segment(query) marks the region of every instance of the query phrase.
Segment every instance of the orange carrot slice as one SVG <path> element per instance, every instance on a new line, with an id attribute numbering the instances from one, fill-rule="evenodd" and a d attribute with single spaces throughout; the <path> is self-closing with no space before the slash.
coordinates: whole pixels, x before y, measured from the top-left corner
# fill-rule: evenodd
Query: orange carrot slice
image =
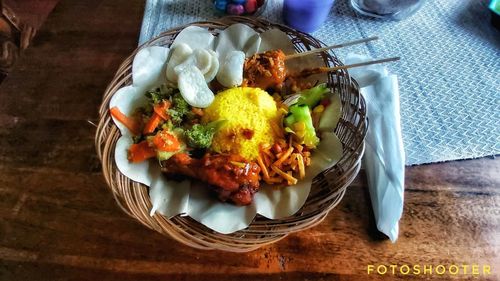
<path id="1" fill-rule="evenodd" d="M 154 132 L 154 131 L 159 125 L 162 120 L 161 116 L 155 113 L 153 113 L 153 114 L 148 121 L 145 126 L 143 130 L 143 134 L 149 134 Z"/>
<path id="2" fill-rule="evenodd" d="M 171 103 L 167 101 L 163 101 L 155 105 L 154 106 L 153 108 L 155 113 L 159 115 L 165 121 L 169 119 L 169 117 L 167 113 L 167 111 L 170 107 Z"/>
<path id="3" fill-rule="evenodd" d="M 160 131 L 153 139 L 153 143 L 157 149 L 161 151 L 172 152 L 178 151 L 180 148 L 180 143 L 176 137 L 172 134 L 166 131 Z"/>
<path id="4" fill-rule="evenodd" d="M 141 142 L 136 144 L 132 144 L 129 150 L 128 158 L 130 162 L 136 163 L 144 161 L 148 159 L 156 156 L 156 152 L 154 148 L 149 145 L 148 141 L 143 141 Z"/>
<path id="5" fill-rule="evenodd" d="M 140 124 L 134 119 L 127 116 L 120 111 L 118 107 L 114 107 L 110 109 L 110 114 L 127 128 L 135 135 L 139 135 L 140 133 Z"/>

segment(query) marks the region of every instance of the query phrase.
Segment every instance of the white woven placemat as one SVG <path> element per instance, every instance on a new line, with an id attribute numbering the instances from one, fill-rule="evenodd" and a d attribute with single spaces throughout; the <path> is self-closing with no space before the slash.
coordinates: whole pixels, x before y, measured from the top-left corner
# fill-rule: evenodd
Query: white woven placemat
<path id="1" fill-rule="evenodd" d="M 359 16 L 354 13 L 346 0 L 337 0 L 325 24 L 312 35 L 328 44 L 343 42 L 373 35 L 381 36 L 382 40 L 364 45 L 337 51 L 337 55 L 342 59 L 349 52 L 367 54 L 375 58 L 401 56 L 402 60 L 389 66 L 391 71 L 399 76 L 403 138 L 408 165 L 472 158 L 500 154 L 500 32 L 492 26 L 486 0 L 428 1 L 418 13 L 407 19 L 399 22 L 375 20 Z M 212 19 L 216 17 L 210 0 L 147 0 L 140 38 L 140 44 L 168 29 L 195 21 Z M 268 0 L 268 5 L 262 17 L 275 22 L 282 22 L 281 12 L 282 0 Z"/>

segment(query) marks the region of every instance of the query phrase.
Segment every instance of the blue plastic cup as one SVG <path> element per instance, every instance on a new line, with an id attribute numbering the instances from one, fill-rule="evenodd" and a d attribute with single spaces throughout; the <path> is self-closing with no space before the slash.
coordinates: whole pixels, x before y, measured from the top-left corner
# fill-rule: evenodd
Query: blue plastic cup
<path id="1" fill-rule="evenodd" d="M 301 31 L 310 33 L 316 31 L 326 20 L 335 0 L 284 0 L 283 13 L 284 22 L 291 27 Z"/>

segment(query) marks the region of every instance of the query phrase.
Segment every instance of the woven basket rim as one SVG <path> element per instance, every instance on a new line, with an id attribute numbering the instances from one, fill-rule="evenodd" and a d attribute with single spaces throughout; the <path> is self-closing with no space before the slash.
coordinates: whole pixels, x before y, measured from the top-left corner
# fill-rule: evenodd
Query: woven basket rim
<path id="1" fill-rule="evenodd" d="M 119 172 L 114 161 L 114 146 L 120 134 L 116 126 L 111 120 L 108 111 L 110 98 L 120 87 L 130 84 L 131 78 L 131 63 L 136 53 L 141 49 L 148 46 L 165 44 L 163 40 L 172 41 L 179 32 L 186 27 L 195 25 L 205 27 L 210 31 L 216 33 L 233 23 L 243 23 L 249 25 L 258 32 L 273 28 L 278 28 L 288 33 L 298 52 L 312 46 L 316 48 L 326 45 L 309 35 L 280 24 L 270 22 L 262 19 L 233 16 L 229 16 L 218 20 L 194 22 L 168 30 L 142 44 L 129 55 L 119 67 L 114 77 L 106 89 L 99 112 L 100 117 L 95 139 L 96 150 L 102 165 L 103 172 L 106 182 L 119 206 L 128 214 L 150 228 L 169 236 L 182 243 L 200 249 L 217 249 L 226 251 L 241 252 L 253 250 L 261 246 L 278 241 L 291 233 L 309 228 L 321 222 L 326 216 L 341 200 L 348 185 L 352 182 L 359 171 L 361 156 L 364 150 L 364 138 L 366 134 L 367 124 L 365 102 L 359 91 L 357 83 L 349 77 L 347 71 L 340 71 L 329 76 L 329 83 L 336 82 L 339 86 L 334 90 L 341 90 L 347 94 L 345 103 L 350 106 L 343 110 L 343 118 L 336 129 L 336 133 L 341 133 L 348 140 L 355 140 L 348 149 L 344 148 L 344 154 L 338 164 L 326 171 L 320 180 L 314 182 L 313 187 L 319 182 L 321 186 L 325 186 L 320 191 L 325 193 L 324 197 L 313 198 L 318 210 L 310 210 L 304 207 L 295 215 L 288 219 L 270 220 L 258 215 L 247 229 L 230 234 L 221 234 L 211 230 L 190 218 L 179 215 L 169 219 L 157 214 L 150 218 L 148 212 L 150 204 L 146 186 L 131 181 Z M 322 56 L 326 64 L 338 65 L 342 64 L 332 52 L 325 52 Z M 328 179 L 336 173 L 340 173 L 338 166 L 342 168 L 342 175 L 333 179 Z M 340 186 L 336 190 L 326 187 L 328 183 Z"/>

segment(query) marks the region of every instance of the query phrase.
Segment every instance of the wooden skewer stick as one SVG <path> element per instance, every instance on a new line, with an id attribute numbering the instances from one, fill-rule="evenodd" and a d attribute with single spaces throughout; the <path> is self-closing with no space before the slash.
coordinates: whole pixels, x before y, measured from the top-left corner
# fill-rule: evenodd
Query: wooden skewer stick
<path id="1" fill-rule="evenodd" d="M 390 57 L 392 58 L 387 58 L 383 59 L 368 61 L 354 64 L 338 66 L 330 68 L 326 68 L 326 70 L 327 72 L 340 70 L 342 69 L 346 69 L 364 66 L 383 63 L 396 61 L 400 60 L 400 57 Z"/>
<path id="2" fill-rule="evenodd" d="M 315 74 L 328 72 L 332 72 L 344 69 L 348 69 L 358 67 L 364 66 L 389 62 L 396 61 L 400 60 L 400 57 L 390 57 L 392 58 L 387 58 L 383 59 L 368 61 L 354 64 L 338 66 L 329 68 L 327 67 L 322 67 L 310 69 L 304 69 L 303 71 L 290 75 L 293 77 L 302 77 L 309 76 Z"/>
<path id="3" fill-rule="evenodd" d="M 292 59 L 316 53 L 321 52 L 332 49 L 341 48 L 354 45 L 363 43 L 375 40 L 377 40 L 380 38 L 377 36 L 373 36 L 375 37 L 370 37 L 356 40 L 339 44 L 325 47 L 312 50 L 305 52 L 298 53 L 286 56 L 286 60 Z"/>

